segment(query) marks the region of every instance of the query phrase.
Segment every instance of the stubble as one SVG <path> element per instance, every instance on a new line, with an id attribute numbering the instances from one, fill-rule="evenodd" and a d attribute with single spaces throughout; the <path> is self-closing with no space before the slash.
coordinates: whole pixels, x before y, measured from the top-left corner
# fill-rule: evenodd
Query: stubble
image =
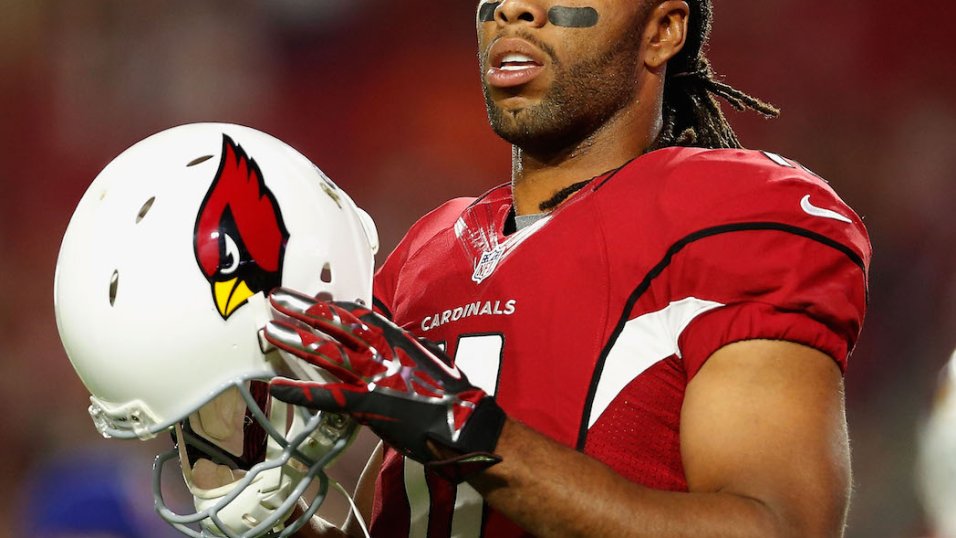
<path id="1" fill-rule="evenodd" d="M 637 92 L 636 79 L 640 34 L 635 27 L 615 45 L 609 45 L 590 56 L 569 64 L 560 61 L 552 48 L 525 33 L 517 36 L 536 45 L 550 57 L 554 76 L 552 86 L 538 103 L 523 108 L 505 111 L 494 102 L 486 80 L 482 81 L 488 115 L 492 128 L 498 136 L 527 152 L 545 155 L 565 152 L 585 144 L 592 135 L 633 100 Z"/>

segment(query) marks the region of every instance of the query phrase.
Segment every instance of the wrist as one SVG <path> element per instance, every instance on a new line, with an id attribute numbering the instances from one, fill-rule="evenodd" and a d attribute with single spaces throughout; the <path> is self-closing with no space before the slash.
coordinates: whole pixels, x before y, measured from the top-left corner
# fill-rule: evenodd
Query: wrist
<path id="1" fill-rule="evenodd" d="M 503 429 L 507 421 L 507 417 L 503 410 L 498 406 L 493 397 L 488 396 L 480 400 L 455 440 L 449 440 L 431 436 L 426 441 L 426 446 L 432 457 L 429 461 L 424 462 L 426 467 L 448 480 L 457 483 L 467 480 L 473 475 L 501 462 L 501 457 L 496 454 L 496 448 Z"/>

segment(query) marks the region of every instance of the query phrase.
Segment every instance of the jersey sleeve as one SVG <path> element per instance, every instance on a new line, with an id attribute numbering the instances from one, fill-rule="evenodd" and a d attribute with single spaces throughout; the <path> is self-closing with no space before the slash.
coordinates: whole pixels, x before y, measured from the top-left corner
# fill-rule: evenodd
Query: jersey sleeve
<path id="1" fill-rule="evenodd" d="M 777 228 L 730 231 L 699 239 L 675 256 L 674 277 L 682 282 L 671 284 L 687 297 L 699 297 L 720 305 L 694 318 L 680 334 L 677 345 L 690 379 L 715 351 L 730 343 L 752 339 L 786 340 L 813 347 L 831 356 L 843 371 L 846 367 L 848 356 L 859 335 L 866 307 L 866 285 L 865 262 L 819 236 L 802 229 Z"/>
<path id="2" fill-rule="evenodd" d="M 690 379 L 713 353 L 729 343 L 752 339 L 786 340 L 815 348 L 831 356 L 843 372 L 859 335 L 867 304 L 867 278 L 871 249 L 863 222 L 823 180 L 790 161 L 772 154 L 760 154 L 756 158 L 767 157 L 769 162 L 745 162 L 716 173 L 719 189 L 723 174 L 755 177 L 755 181 L 736 179 L 726 185 L 710 205 L 701 208 L 707 223 L 693 231 L 674 247 L 671 272 L 665 283 L 669 297 L 696 297 L 718 305 L 693 318 L 679 334 L 678 349 Z M 752 151 L 746 159 L 755 159 Z"/>
<path id="3" fill-rule="evenodd" d="M 382 266 L 376 271 L 373 282 L 373 301 L 375 310 L 381 315 L 394 320 L 395 302 L 395 296 L 399 283 L 401 272 L 407 260 L 424 244 L 439 231 L 447 227 L 448 223 L 453 223 L 465 208 L 473 202 L 475 198 L 456 198 L 443 204 L 423 217 L 414 224 L 395 248 L 388 256 Z"/>
<path id="4" fill-rule="evenodd" d="M 867 274 L 872 251 L 863 221 L 834 191 L 828 183 L 800 165 L 775 154 L 744 150 L 677 149 L 652 153 L 608 182 L 604 226 L 611 256 L 625 260 L 610 280 L 632 294 L 625 308 L 629 325 L 663 324 L 656 333 L 663 349 L 672 350 L 682 361 L 689 380 L 715 351 L 730 343 L 751 339 L 787 340 L 807 345 L 826 353 L 844 370 L 861 328 L 867 301 Z"/>

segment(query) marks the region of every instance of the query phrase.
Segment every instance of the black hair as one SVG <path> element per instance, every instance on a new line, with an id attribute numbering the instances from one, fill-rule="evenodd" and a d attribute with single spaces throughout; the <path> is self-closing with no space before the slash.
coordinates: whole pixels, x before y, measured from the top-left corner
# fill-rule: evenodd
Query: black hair
<path id="1" fill-rule="evenodd" d="M 663 96 L 663 122 L 661 131 L 655 141 L 646 151 L 675 146 L 699 147 L 712 149 L 725 148 L 742 148 L 740 141 L 722 111 L 717 98 L 723 99 L 738 111 L 752 110 L 768 118 L 776 118 L 780 112 L 776 107 L 720 81 L 704 53 L 709 39 L 713 14 L 711 0 L 687 0 L 691 10 L 689 15 L 688 30 L 684 46 L 675 56 L 668 61 Z M 541 211 L 551 211 L 591 181 L 587 180 L 566 187 L 538 206 Z M 661 0 L 645 0 L 645 18 Z"/>
<path id="2" fill-rule="evenodd" d="M 738 111 L 752 110 L 768 118 L 776 118 L 780 111 L 776 107 L 720 81 L 705 54 L 706 48 L 710 34 L 713 15 L 711 0 L 689 0 L 690 11 L 688 32 L 683 49 L 668 62 L 663 97 L 663 126 L 658 138 L 649 150 L 672 146 L 690 146 L 710 148 L 738 148 L 742 147 L 734 131 L 722 112 L 717 97 L 722 98 Z M 648 12 L 658 2 L 651 0 Z"/>

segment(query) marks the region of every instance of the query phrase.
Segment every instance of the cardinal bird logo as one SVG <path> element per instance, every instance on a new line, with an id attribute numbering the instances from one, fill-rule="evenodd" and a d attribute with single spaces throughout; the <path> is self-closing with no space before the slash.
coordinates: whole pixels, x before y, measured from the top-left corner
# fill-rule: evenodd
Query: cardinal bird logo
<path id="1" fill-rule="evenodd" d="M 256 293 L 270 291 L 281 284 L 282 266 L 285 248 L 289 237 L 276 198 L 265 184 L 262 173 L 255 161 L 227 135 L 223 135 L 222 158 L 215 178 L 199 210 L 194 233 L 194 249 L 199 266 L 210 284 L 213 298 L 219 312 L 224 320 Z"/>

